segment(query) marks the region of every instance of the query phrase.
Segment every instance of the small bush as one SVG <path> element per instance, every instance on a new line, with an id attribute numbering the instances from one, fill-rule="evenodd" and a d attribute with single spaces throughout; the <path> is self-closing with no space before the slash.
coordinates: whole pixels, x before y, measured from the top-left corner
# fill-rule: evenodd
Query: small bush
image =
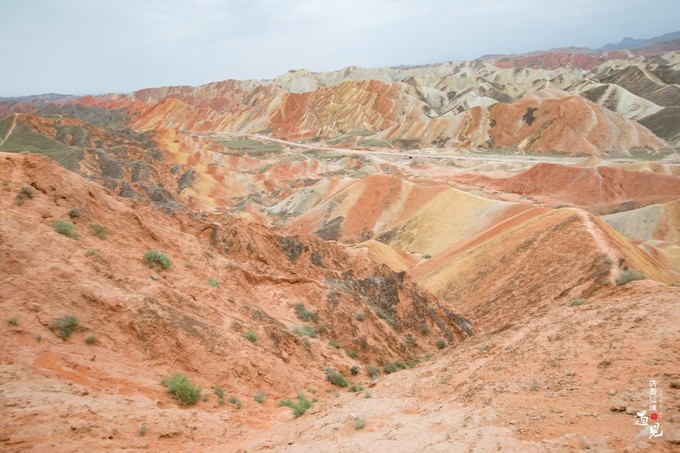
<path id="1" fill-rule="evenodd" d="M 284 406 L 292 408 L 293 413 L 296 418 L 304 414 L 305 411 L 311 407 L 312 403 L 302 394 L 298 394 L 297 401 L 292 401 L 289 399 L 284 399 L 279 402 L 279 406 Z"/>
<path id="2" fill-rule="evenodd" d="M 395 361 L 393 362 L 386 362 L 383 367 L 386 374 L 390 374 L 404 369 L 406 368 L 406 365 L 401 361 Z"/>
<path id="3" fill-rule="evenodd" d="M 240 409 L 242 406 L 241 402 L 240 402 L 236 396 L 232 396 L 229 400 L 230 403 L 235 406 L 236 409 Z"/>
<path id="4" fill-rule="evenodd" d="M 539 385 L 537 381 L 535 380 L 533 380 L 529 387 L 529 390 L 533 392 L 535 392 L 539 390 Z"/>
<path id="5" fill-rule="evenodd" d="M 356 430 L 360 430 L 364 428 L 365 427 L 365 423 L 363 419 L 357 417 L 354 422 L 354 426 Z"/>
<path id="6" fill-rule="evenodd" d="M 224 399 L 225 393 L 224 395 L 224 390 L 220 387 L 219 386 L 214 389 L 214 392 L 219 399 Z"/>
<path id="7" fill-rule="evenodd" d="M 344 350 L 346 354 L 348 357 L 353 359 L 356 358 L 356 352 L 352 350 L 345 348 Z"/>
<path id="8" fill-rule="evenodd" d="M 368 391 L 364 392 L 364 397 L 367 398 L 371 398 L 372 396 L 372 392 L 367 390 Z"/>
<path id="9" fill-rule="evenodd" d="M 89 233 L 99 239 L 103 240 L 107 239 L 108 235 L 106 228 L 101 225 L 97 224 L 92 224 L 89 228 Z"/>
<path id="10" fill-rule="evenodd" d="M 300 336 L 308 336 L 314 338 L 316 338 L 317 334 L 317 332 L 314 328 L 314 327 L 307 324 L 305 324 L 301 326 L 297 326 L 292 329 L 293 333 Z"/>
<path id="11" fill-rule="evenodd" d="M 358 375 L 359 373 L 359 367 L 355 365 L 350 368 L 350 374 L 353 375 Z"/>
<path id="12" fill-rule="evenodd" d="M 339 349 L 340 347 L 340 345 L 337 340 L 333 339 L 332 338 L 329 342 L 330 345 L 336 349 Z"/>
<path id="13" fill-rule="evenodd" d="M 81 217 L 82 215 L 82 210 L 79 208 L 73 208 L 68 211 L 68 215 L 71 219 L 75 219 Z"/>
<path id="14" fill-rule="evenodd" d="M 570 301 L 569 304 L 570 307 L 583 305 L 582 304 L 586 301 L 582 298 L 575 298 Z"/>
<path id="15" fill-rule="evenodd" d="M 148 267 L 153 268 L 160 270 L 167 269 L 171 267 L 171 262 L 169 258 L 164 254 L 156 250 L 150 249 L 145 252 L 143 257 Z"/>
<path id="16" fill-rule="evenodd" d="M 369 364 L 365 365 L 366 370 L 372 380 L 376 380 L 379 376 L 379 369 L 372 365 Z"/>
<path id="17" fill-rule="evenodd" d="M 244 334 L 244 337 L 249 341 L 254 344 L 257 344 L 258 341 L 257 336 L 255 332 L 251 330 L 247 330 Z"/>
<path id="18" fill-rule="evenodd" d="M 97 340 L 96 335 L 95 336 L 94 334 L 89 336 L 85 339 L 85 343 L 89 345 L 91 345 L 95 344 Z"/>
<path id="19" fill-rule="evenodd" d="M 204 402 L 208 402 L 210 397 L 209 392 L 208 394 L 207 392 L 203 394 L 202 401 Z"/>
<path id="20" fill-rule="evenodd" d="M 14 202 L 18 205 L 23 205 L 26 200 L 31 199 L 34 197 L 34 191 L 31 187 L 27 186 L 24 186 L 20 188 L 19 192 L 15 198 Z"/>
<path id="21" fill-rule="evenodd" d="M 358 312 L 357 314 L 356 312 L 355 318 L 359 321 L 364 321 L 365 319 L 365 313 L 363 312 Z"/>
<path id="22" fill-rule="evenodd" d="M 309 311 L 302 302 L 294 305 L 294 309 L 296 316 L 302 321 L 309 322 L 307 321 L 318 322 L 319 318 L 317 312 Z"/>
<path id="23" fill-rule="evenodd" d="M 140 436 L 144 437 L 148 431 L 147 427 L 143 425 L 142 425 L 139 430 L 139 436 Z"/>
<path id="24" fill-rule="evenodd" d="M 72 223 L 62 219 L 56 219 L 53 224 L 53 228 L 59 233 L 73 239 L 77 239 L 78 235 L 76 231 L 76 226 Z"/>
<path id="25" fill-rule="evenodd" d="M 611 266 L 613 263 L 611 259 L 612 258 L 607 257 L 604 259 L 604 263 L 609 266 Z"/>
<path id="26" fill-rule="evenodd" d="M 642 280 L 646 278 L 645 276 L 636 270 L 629 269 L 622 272 L 620 276 L 616 280 L 617 285 L 624 285 L 632 281 L 638 280 Z"/>
<path id="27" fill-rule="evenodd" d="M 347 387 L 348 383 L 342 375 L 341 373 L 327 367 L 325 371 L 326 375 L 326 379 L 332 384 L 338 387 Z"/>
<path id="28" fill-rule="evenodd" d="M 426 254 L 421 256 L 423 257 L 421 258 L 425 259 L 429 259 L 433 256 L 429 254 Z"/>
<path id="29" fill-rule="evenodd" d="M 97 248 L 89 248 L 86 252 L 85 256 L 88 257 L 90 257 L 99 253 L 101 251 Z"/>
<path id="30" fill-rule="evenodd" d="M 214 279 L 210 279 L 208 282 L 208 284 L 212 287 L 218 287 L 220 286 L 220 282 L 218 280 Z"/>
<path id="31" fill-rule="evenodd" d="M 12 326 L 16 326 L 20 323 L 19 322 L 18 318 L 14 317 L 8 319 L 8 325 Z"/>
<path id="32" fill-rule="evenodd" d="M 264 403 L 266 399 L 266 395 L 262 392 L 257 392 L 254 397 L 254 399 L 257 403 L 262 404 Z"/>
<path id="33" fill-rule="evenodd" d="M 58 336 L 63 340 L 67 340 L 79 327 L 79 321 L 75 316 L 71 315 L 67 315 L 63 317 L 53 321 L 50 326 L 50 329 L 54 331 L 58 329 L 59 333 Z"/>
<path id="34" fill-rule="evenodd" d="M 173 394 L 179 403 L 185 405 L 192 405 L 197 403 L 201 396 L 201 391 L 200 387 L 196 387 L 185 375 L 181 373 L 178 373 L 173 376 L 165 379 L 161 383 L 167 387 L 167 392 Z"/>
<path id="35" fill-rule="evenodd" d="M 349 387 L 348 391 L 352 393 L 356 393 L 360 392 L 365 388 L 360 385 L 356 384 L 353 384 L 353 385 Z"/>
<path id="36" fill-rule="evenodd" d="M 440 349 L 444 349 L 446 346 L 446 341 L 442 339 L 441 339 L 437 341 L 437 348 Z"/>

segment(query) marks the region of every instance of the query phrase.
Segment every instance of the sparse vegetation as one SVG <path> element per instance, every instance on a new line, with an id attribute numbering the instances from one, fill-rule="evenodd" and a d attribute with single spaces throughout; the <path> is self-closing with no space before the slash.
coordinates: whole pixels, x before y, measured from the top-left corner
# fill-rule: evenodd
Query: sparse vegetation
<path id="1" fill-rule="evenodd" d="M 616 280 L 617 285 L 624 285 L 632 281 L 638 280 L 642 280 L 646 278 L 645 276 L 636 270 L 630 269 L 623 271 L 620 275 Z"/>
<path id="2" fill-rule="evenodd" d="M 447 343 L 446 342 L 444 339 L 441 339 L 437 341 L 437 347 L 438 349 L 442 349 L 446 348 Z"/>
<path id="3" fill-rule="evenodd" d="M 218 399 L 223 400 L 225 395 L 224 392 L 224 390 L 219 386 L 214 389 L 214 392 L 218 398 Z"/>
<path id="4" fill-rule="evenodd" d="M 73 239 L 77 239 L 78 235 L 76 231 L 76 226 L 72 223 L 62 219 L 56 219 L 53 224 L 53 228 L 59 233 Z"/>
<path id="5" fill-rule="evenodd" d="M 210 397 L 209 393 L 205 392 L 203 395 L 202 400 L 204 402 L 208 402 Z"/>
<path id="6" fill-rule="evenodd" d="M 350 374 L 353 375 L 358 375 L 359 373 L 359 367 L 355 365 L 350 368 Z"/>
<path id="7" fill-rule="evenodd" d="M 586 301 L 582 298 L 575 298 L 570 301 L 569 304 L 570 307 L 583 305 L 582 304 Z"/>
<path id="8" fill-rule="evenodd" d="M 364 366 L 369 376 L 372 380 L 376 380 L 379 376 L 379 369 L 372 365 L 368 364 Z"/>
<path id="9" fill-rule="evenodd" d="M 335 339 L 331 339 L 329 342 L 330 345 L 336 349 L 338 349 L 340 348 L 340 344 Z"/>
<path id="10" fill-rule="evenodd" d="M 372 396 L 372 392 L 368 390 L 364 392 L 364 397 L 367 398 L 371 398 Z"/>
<path id="11" fill-rule="evenodd" d="M 242 407 L 242 403 L 238 399 L 236 396 L 232 396 L 231 398 L 230 396 L 229 403 L 231 403 L 236 409 L 240 409 Z"/>
<path id="12" fill-rule="evenodd" d="M 85 343 L 89 345 L 91 345 L 95 344 L 97 340 L 96 335 L 92 334 L 85 339 Z"/>
<path id="13" fill-rule="evenodd" d="M 179 403 L 183 405 L 192 405 L 198 402 L 201 396 L 201 389 L 193 384 L 183 373 L 178 373 L 171 377 L 163 379 L 162 383 L 167 389 L 168 393 L 173 394 Z"/>
<path id="14" fill-rule="evenodd" d="M 531 384 L 529 386 L 529 390 L 533 392 L 534 392 L 538 391 L 539 387 L 539 385 L 537 381 L 535 380 L 533 380 Z"/>
<path id="15" fill-rule="evenodd" d="M 31 187 L 27 186 L 22 186 L 24 187 L 21 187 L 14 201 L 16 205 L 22 205 L 24 204 L 26 200 L 31 199 L 34 197 L 34 191 Z"/>
<path id="16" fill-rule="evenodd" d="M 92 224 L 89 228 L 89 233 L 99 239 L 103 240 L 107 239 L 108 233 L 106 229 L 106 228 L 101 225 L 97 224 Z"/>
<path id="17" fill-rule="evenodd" d="M 140 436 L 144 437 L 148 431 L 147 427 L 143 425 L 142 425 L 139 430 L 139 436 Z"/>
<path id="18" fill-rule="evenodd" d="M 334 370 L 330 368 L 326 368 L 325 371 L 326 375 L 326 379 L 332 384 L 338 387 L 347 387 L 348 383 L 347 382 L 340 372 Z"/>
<path id="19" fill-rule="evenodd" d="M 292 331 L 295 334 L 301 336 L 308 336 L 316 339 L 317 333 L 316 329 L 313 326 L 306 324 L 303 325 L 294 327 Z"/>
<path id="20" fill-rule="evenodd" d="M 356 312 L 355 318 L 359 321 L 364 321 L 365 319 L 365 313 L 363 312 L 358 312 L 357 314 Z"/>
<path id="21" fill-rule="evenodd" d="M 90 257 L 99 253 L 101 251 L 97 248 L 88 248 L 88 249 L 85 254 L 86 257 Z"/>
<path id="22" fill-rule="evenodd" d="M 212 287 L 218 287 L 220 286 L 220 282 L 218 280 L 214 279 L 210 279 L 208 282 L 208 284 Z"/>
<path id="23" fill-rule="evenodd" d="M 254 399 L 257 403 L 262 404 L 265 402 L 266 398 L 266 397 L 265 393 L 260 391 L 255 394 Z"/>
<path id="24" fill-rule="evenodd" d="M 82 215 L 82 210 L 79 208 L 73 208 L 68 211 L 68 215 L 71 219 L 75 219 L 81 217 Z"/>
<path id="25" fill-rule="evenodd" d="M 613 263 L 610 257 L 606 257 L 604 260 L 604 264 L 609 265 L 607 266 L 611 266 Z"/>
<path id="26" fill-rule="evenodd" d="M 251 330 L 247 330 L 244 334 L 244 337 L 249 341 L 254 344 L 257 344 L 258 341 L 257 336 L 255 332 Z"/>
<path id="27" fill-rule="evenodd" d="M 406 365 L 401 361 L 395 361 L 393 362 L 386 362 L 383 367 L 386 374 L 390 374 L 404 369 L 406 368 Z"/>
<path id="28" fill-rule="evenodd" d="M 12 317 L 8 319 L 8 325 L 12 326 L 16 326 L 20 323 L 19 322 L 18 318 L 14 317 Z"/>
<path id="29" fill-rule="evenodd" d="M 63 317 L 53 321 L 50 326 L 50 329 L 54 331 L 59 331 L 58 335 L 62 340 L 66 340 L 80 327 L 78 319 L 72 315 L 67 315 Z"/>
<path id="30" fill-rule="evenodd" d="M 355 393 L 357 393 L 363 391 L 364 387 L 358 384 L 354 384 L 349 387 L 348 392 Z"/>
<path id="31" fill-rule="evenodd" d="M 348 357 L 353 359 L 356 358 L 356 352 L 352 350 L 345 348 L 344 350 L 346 354 Z"/>
<path id="32" fill-rule="evenodd" d="M 365 421 L 361 418 L 357 417 L 354 421 L 354 426 L 356 430 L 360 430 L 364 428 L 365 426 Z"/>
<path id="33" fill-rule="evenodd" d="M 297 397 L 296 402 L 289 399 L 284 399 L 279 402 L 279 406 L 285 406 L 291 408 L 295 417 L 298 417 L 304 414 L 305 411 L 310 408 L 312 403 L 306 398 L 304 394 L 300 393 Z"/>
<path id="34" fill-rule="evenodd" d="M 158 270 L 162 270 L 170 268 L 171 262 L 169 258 L 164 254 L 156 250 L 150 249 L 145 252 L 143 258 L 148 267 L 157 269 Z"/>
<path id="35" fill-rule="evenodd" d="M 319 319 L 318 314 L 319 313 L 308 310 L 303 303 L 297 303 L 294 307 L 295 314 L 301 321 L 310 322 L 308 321 L 314 322 L 318 322 Z"/>

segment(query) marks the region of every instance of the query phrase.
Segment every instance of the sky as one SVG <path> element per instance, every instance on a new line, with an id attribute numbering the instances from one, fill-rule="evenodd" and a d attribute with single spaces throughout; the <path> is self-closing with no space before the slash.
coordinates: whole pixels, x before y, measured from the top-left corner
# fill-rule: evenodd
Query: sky
<path id="1" fill-rule="evenodd" d="M 270 79 L 291 69 L 305 68 L 314 71 L 337 70 L 351 65 L 377 67 L 471 59 L 487 54 L 519 53 L 573 45 L 594 48 L 629 37 L 648 38 L 680 30 L 680 0 L 483 0 L 101 0 L 0 0 L 0 97 L 48 93 L 83 94 L 123 93 L 143 88 L 170 85 L 196 85 L 227 79 Z"/>

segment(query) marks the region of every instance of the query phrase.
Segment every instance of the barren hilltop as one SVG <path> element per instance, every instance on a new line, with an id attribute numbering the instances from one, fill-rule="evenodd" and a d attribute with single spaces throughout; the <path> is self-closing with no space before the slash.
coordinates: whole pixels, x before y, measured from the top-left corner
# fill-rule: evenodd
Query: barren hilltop
<path id="1" fill-rule="evenodd" d="M 680 44 L 674 34 L 666 41 L 620 43 L 600 50 L 565 49 L 415 67 L 346 69 L 322 74 L 296 69 L 269 81 L 221 81 L 197 87 L 166 87 L 93 97 L 50 95 L 0 100 L 0 306 L 4 315 L 0 348 L 0 444 L 3 451 L 528 451 L 676 451 L 680 442 L 680 134 Z M 644 410 L 649 423 L 635 424 Z"/>

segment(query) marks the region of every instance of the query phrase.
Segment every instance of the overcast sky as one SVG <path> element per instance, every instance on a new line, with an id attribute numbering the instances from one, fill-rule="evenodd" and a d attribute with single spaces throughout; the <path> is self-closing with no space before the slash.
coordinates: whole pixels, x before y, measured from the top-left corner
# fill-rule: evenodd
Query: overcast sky
<path id="1" fill-rule="evenodd" d="M 625 37 L 646 38 L 680 30 L 680 0 L 418 0 L 27 0 L 0 0 L 0 97 L 45 93 L 98 94 L 167 85 L 196 85 L 225 79 L 272 78 L 290 69 L 305 68 L 315 71 L 335 70 L 351 65 L 370 67 L 427 63 L 475 58 L 488 53 L 518 53 L 571 45 L 598 47 Z"/>

